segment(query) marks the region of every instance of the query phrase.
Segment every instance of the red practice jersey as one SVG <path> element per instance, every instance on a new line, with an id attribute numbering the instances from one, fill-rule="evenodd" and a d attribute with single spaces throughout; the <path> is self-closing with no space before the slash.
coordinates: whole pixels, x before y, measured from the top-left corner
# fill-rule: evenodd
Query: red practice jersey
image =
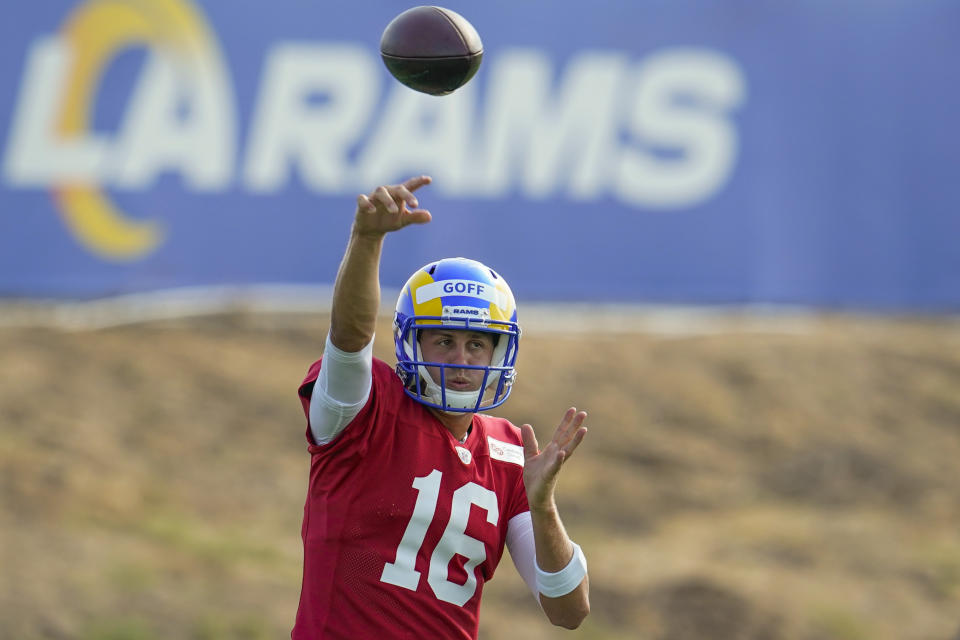
<path id="1" fill-rule="evenodd" d="M 523 454 L 520 430 L 507 420 L 476 414 L 466 442 L 462 444 L 422 405 L 407 396 L 391 366 L 374 359 L 371 395 L 365 407 L 330 444 L 318 446 L 307 428 L 311 466 L 302 530 L 304 562 L 301 598 L 292 637 L 296 640 L 475 639 L 478 632 L 478 610 L 484 583 L 491 579 L 503 552 L 509 519 L 529 509 L 522 478 Z M 299 391 L 308 422 L 311 391 L 319 370 L 319 361 L 313 364 Z"/>

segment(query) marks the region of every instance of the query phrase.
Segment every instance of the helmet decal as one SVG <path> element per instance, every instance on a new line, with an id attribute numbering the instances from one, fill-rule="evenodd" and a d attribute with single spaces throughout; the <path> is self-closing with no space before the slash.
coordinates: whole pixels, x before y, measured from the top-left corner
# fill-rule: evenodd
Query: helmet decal
<path id="1" fill-rule="evenodd" d="M 401 293 L 401 298 L 405 295 L 411 298 L 409 307 L 413 310 L 413 314 L 419 316 L 436 316 L 441 315 L 442 309 L 442 303 L 441 299 L 427 299 L 420 301 L 416 301 L 412 299 L 416 292 L 422 288 L 430 285 L 434 283 L 433 277 L 426 270 L 421 269 L 412 276 Z"/>
<path id="2" fill-rule="evenodd" d="M 501 307 L 508 306 L 509 302 L 505 299 L 507 294 L 492 284 L 470 280 L 450 279 L 451 280 L 438 281 L 423 285 L 416 289 L 415 303 L 420 304 L 438 298 L 453 296 L 475 298 L 486 301 Z"/>

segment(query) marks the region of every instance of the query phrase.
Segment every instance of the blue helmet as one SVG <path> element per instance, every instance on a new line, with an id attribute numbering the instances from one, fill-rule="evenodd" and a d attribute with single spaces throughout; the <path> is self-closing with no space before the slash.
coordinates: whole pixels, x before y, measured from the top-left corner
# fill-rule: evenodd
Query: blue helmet
<path id="1" fill-rule="evenodd" d="M 516 376 L 515 365 L 520 334 L 514 297 L 506 281 L 493 270 L 478 261 L 458 257 L 443 259 L 423 266 L 408 279 L 398 298 L 394 322 L 394 333 L 397 361 L 397 372 L 409 396 L 425 405 L 448 412 L 475 412 L 500 406 L 507 399 Z M 441 328 L 493 333 L 495 345 L 490 366 L 452 365 L 422 361 L 418 341 L 418 330 Z M 446 388 L 444 383 L 447 368 L 485 370 L 482 384 L 477 391 L 457 391 Z M 433 380 L 426 366 L 440 368 L 441 381 Z"/>

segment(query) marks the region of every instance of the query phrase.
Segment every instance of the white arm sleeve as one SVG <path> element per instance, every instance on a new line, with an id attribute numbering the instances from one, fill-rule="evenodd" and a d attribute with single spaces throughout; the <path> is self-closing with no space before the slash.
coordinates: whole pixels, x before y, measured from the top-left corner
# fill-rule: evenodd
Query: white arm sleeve
<path id="1" fill-rule="evenodd" d="M 509 520 L 507 529 L 506 542 L 511 558 L 518 572 L 539 604 L 539 592 L 536 582 L 536 555 L 532 522 L 529 510 L 515 516 Z"/>
<path id="2" fill-rule="evenodd" d="M 340 350 L 332 344 L 328 333 L 318 377 L 313 387 L 309 411 L 311 431 L 316 444 L 327 444 L 335 439 L 346 426 L 360 411 L 368 400 L 372 384 L 373 340 L 358 352 L 353 353 Z"/>

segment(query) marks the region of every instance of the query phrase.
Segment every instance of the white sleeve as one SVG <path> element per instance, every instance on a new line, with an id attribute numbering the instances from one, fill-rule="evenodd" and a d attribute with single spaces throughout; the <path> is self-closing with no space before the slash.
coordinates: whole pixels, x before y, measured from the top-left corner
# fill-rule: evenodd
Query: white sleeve
<path id="1" fill-rule="evenodd" d="M 531 516 L 529 510 L 515 516 L 509 520 L 507 529 L 506 542 L 511 558 L 518 572 L 539 604 L 539 592 L 536 582 L 536 554 Z"/>
<path id="2" fill-rule="evenodd" d="M 355 353 L 342 351 L 332 344 L 328 334 L 319 372 L 312 391 L 309 413 L 311 431 L 316 444 L 327 444 L 333 440 L 360 411 L 368 400 L 372 383 L 373 340 L 361 350 Z"/>

